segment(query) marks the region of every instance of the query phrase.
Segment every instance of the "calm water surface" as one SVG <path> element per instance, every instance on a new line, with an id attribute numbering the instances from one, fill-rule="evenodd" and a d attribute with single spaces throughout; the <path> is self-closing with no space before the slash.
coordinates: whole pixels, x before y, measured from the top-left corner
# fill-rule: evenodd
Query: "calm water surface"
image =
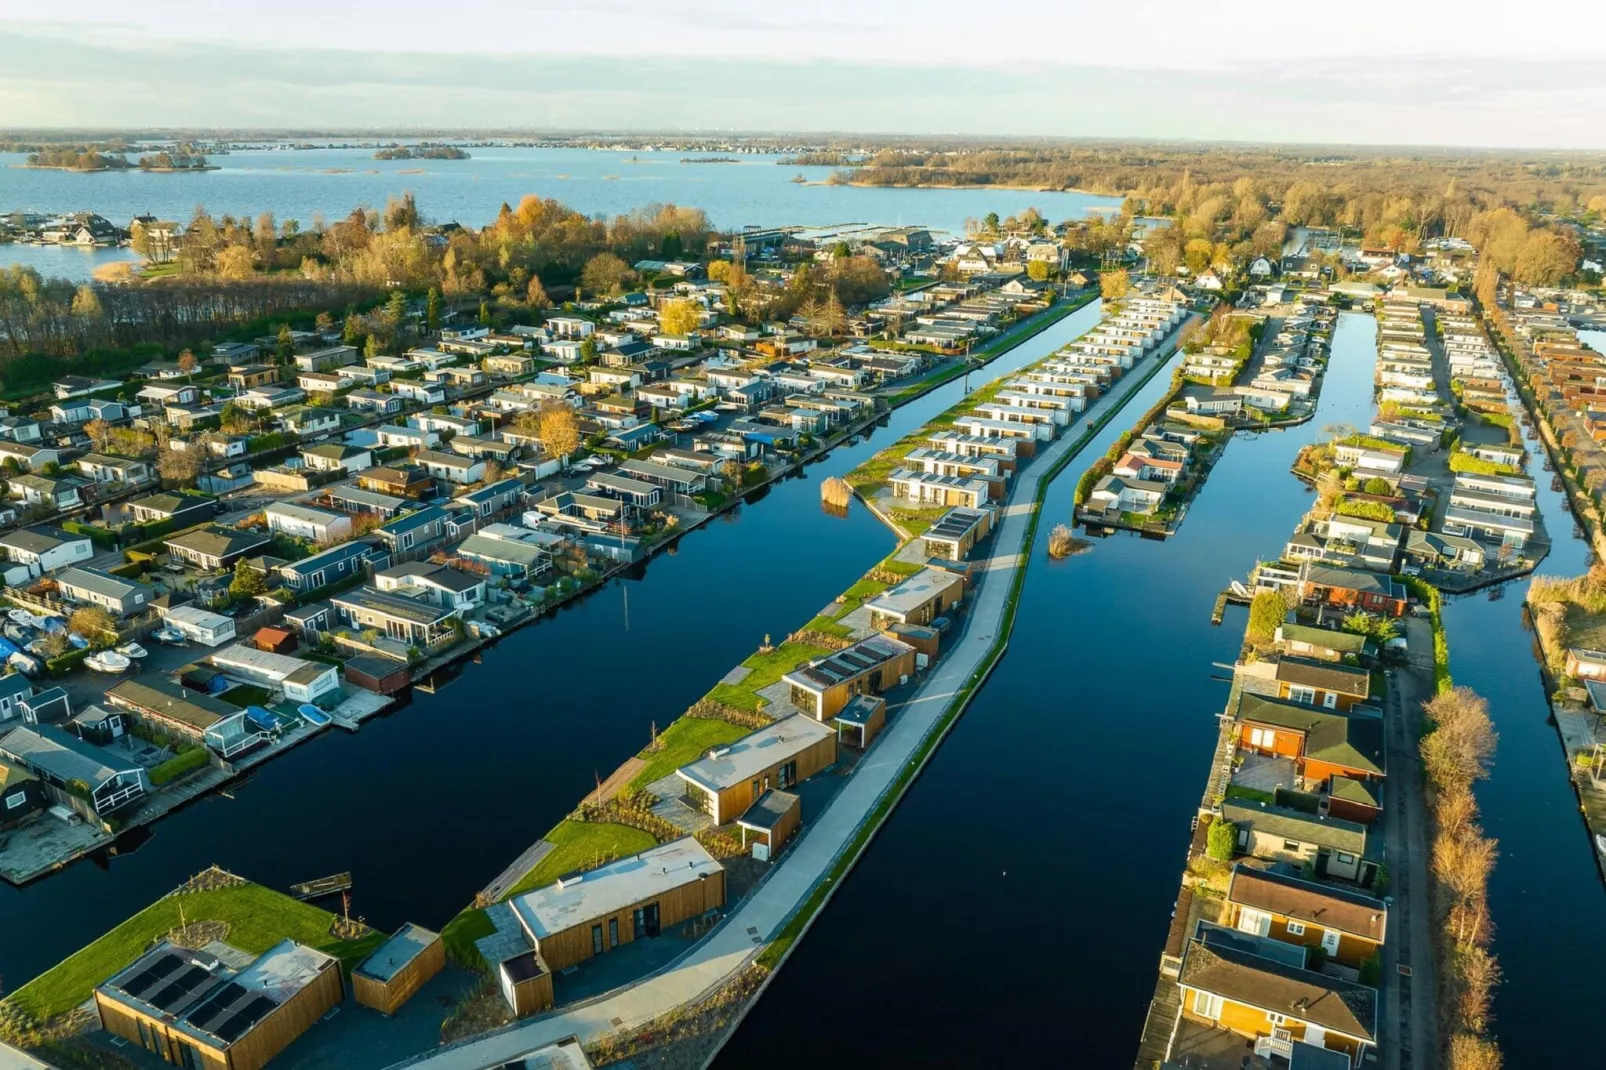
<path id="1" fill-rule="evenodd" d="M 845 1050 L 861 1065 L 1004 1065 L 1113 1067 L 1130 1065 L 1154 983 L 1188 837 L 1188 818 L 1197 807 L 1227 690 L 1212 662 L 1231 662 L 1239 649 L 1243 619 L 1234 613 L 1219 629 L 1208 622 L 1216 594 L 1262 557 L 1275 558 L 1311 496 L 1287 471 L 1298 450 L 1329 423 L 1362 421 L 1370 414 L 1375 353 L 1372 318 L 1346 314 L 1340 318 L 1317 418 L 1301 428 L 1233 439 L 1177 535 L 1164 543 L 1123 536 L 1100 540 L 1092 553 L 1057 563 L 1034 553 L 1007 656 L 721 1057 L 719 1067 L 828 1065 Z M 1042 523 L 1070 520 L 1076 478 L 1167 386 L 1157 377 L 1050 488 Z M 798 1007 L 825 990 L 834 1009 L 827 1029 L 788 1029 Z"/>
<path id="2" fill-rule="evenodd" d="M 367 724 L 355 736 L 333 731 L 267 764 L 229 798 L 210 796 L 152 826 L 149 840 L 133 852 L 78 864 L 20 890 L 0 884 L 0 979 L 8 988 L 28 979 L 213 862 L 273 888 L 346 869 L 354 873 L 353 912 L 387 931 L 408 920 L 438 929 L 521 851 L 568 813 L 579 798 L 639 748 L 770 635 L 782 637 L 818 612 L 895 545 L 887 531 L 862 508 L 839 520 L 822 512 L 818 482 L 848 472 L 875 451 L 959 400 L 964 388 L 958 380 L 899 410 L 866 442 L 843 448 L 724 519 L 684 537 L 676 552 L 654 559 L 633 580 L 620 580 L 543 622 L 510 635 L 435 695 L 417 694 L 411 705 Z M 998 375 L 1043 356 L 1093 326 L 1101 312 L 1096 303 L 1078 311 L 993 363 L 984 375 Z"/>
<path id="3" fill-rule="evenodd" d="M 413 191 L 426 218 L 478 226 L 493 221 L 502 203 L 515 204 L 527 193 L 555 198 L 586 214 L 610 217 L 656 202 L 702 207 L 718 227 L 869 223 L 922 226 L 962 233 L 966 220 L 995 212 L 1004 217 L 1034 206 L 1052 221 L 1081 218 L 1091 209 L 1118 208 L 1120 199 L 1081 193 L 991 189 L 884 189 L 824 185 L 834 168 L 778 166 L 776 156 L 743 156 L 731 164 L 681 164 L 682 153 L 620 153 L 577 149 L 474 148 L 468 161 L 375 161 L 367 149 L 247 150 L 213 158 L 221 170 L 189 174 L 130 172 L 75 173 L 19 167 L 24 155 L 0 153 L 0 211 L 63 212 L 89 209 L 123 226 L 141 212 L 184 222 L 200 203 L 213 213 L 254 219 L 262 210 L 309 226 L 317 213 L 333 222 L 359 206 L 381 208 L 389 197 Z M 0 264 L 23 259 L 50 274 L 87 273 L 82 255 L 70 251 L 0 245 Z M 791 181 L 801 172 L 808 184 Z"/>

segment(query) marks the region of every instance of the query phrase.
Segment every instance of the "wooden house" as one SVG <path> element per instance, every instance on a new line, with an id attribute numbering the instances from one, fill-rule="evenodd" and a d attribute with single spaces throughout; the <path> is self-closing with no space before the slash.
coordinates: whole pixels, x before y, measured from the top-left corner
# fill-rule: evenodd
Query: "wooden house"
<path id="1" fill-rule="evenodd" d="M 1323 884 L 1275 871 L 1238 865 L 1233 868 L 1221 922 L 1229 927 L 1297 945 L 1322 948 L 1327 960 L 1355 970 L 1381 950 L 1387 932 L 1387 905 L 1382 901 L 1352 890 Z"/>
<path id="2" fill-rule="evenodd" d="M 499 987 L 506 1002 L 516 1018 L 523 1018 L 552 1006 L 554 1002 L 551 972 L 547 969 L 538 952 L 532 949 L 512 955 L 498 963 L 496 971 Z"/>
<path id="3" fill-rule="evenodd" d="M 388 1016 L 392 1015 L 445 966 L 444 943 L 438 934 L 410 923 L 401 928 L 352 971 L 352 987 L 355 1000 Z"/>
<path id="4" fill-rule="evenodd" d="M 1237 747 L 1241 750 L 1293 759 L 1305 783 L 1325 786 L 1331 777 L 1371 780 L 1385 776 L 1382 718 L 1366 713 L 1347 714 L 1287 703 L 1246 693 L 1240 699 L 1236 720 Z"/>
<path id="5" fill-rule="evenodd" d="M 1307 562 L 1300 567 L 1298 591 L 1304 601 L 1342 609 L 1360 609 L 1396 618 L 1403 617 L 1408 606 L 1405 587 L 1392 576 Z"/>
<path id="6" fill-rule="evenodd" d="M 716 825 L 728 823 L 753 805 L 764 793 L 773 789 L 785 790 L 834 764 L 837 758 L 837 730 L 803 715 L 792 715 L 754 731 L 729 744 L 710 749 L 705 756 L 676 770 L 685 786 L 685 796 L 692 805 L 711 815 Z"/>
<path id="7" fill-rule="evenodd" d="M 550 885 L 509 899 L 509 906 L 548 971 L 561 970 L 637 939 L 656 938 L 662 930 L 700 916 L 725 905 L 725 870 L 693 837 L 684 837 L 589 871 L 567 876 Z"/>
<path id="8" fill-rule="evenodd" d="M 926 625 L 949 612 L 962 600 L 966 582 L 961 576 L 929 567 L 901 581 L 864 604 L 869 613 L 871 627 L 880 630 L 894 624 Z"/>
<path id="9" fill-rule="evenodd" d="M 1194 939 L 1185 949 L 1178 978 L 1184 1019 L 1204 1022 L 1249 1038 L 1274 1037 L 1343 1052 L 1354 1065 L 1375 1045 L 1377 1022 L 1377 992 L 1369 987 L 1331 977 L 1277 959 L 1265 958 L 1246 950 L 1230 939 Z"/>
<path id="10" fill-rule="evenodd" d="M 1371 678 L 1367 670 L 1337 663 L 1286 656 L 1282 656 L 1267 665 L 1272 668 L 1277 697 L 1300 703 L 1347 711 L 1359 704 L 1365 703 L 1370 696 Z"/>
<path id="11" fill-rule="evenodd" d="M 886 636 L 876 635 L 862 640 L 850 647 L 810 662 L 785 674 L 782 679 L 790 686 L 789 697 L 792 704 L 807 715 L 821 721 L 831 720 L 855 695 L 880 693 L 912 675 L 916 668 L 916 650 L 909 645 Z"/>
<path id="12" fill-rule="evenodd" d="M 339 959 L 286 939 L 238 971 L 205 952 L 183 949 L 164 940 L 95 990 L 94 997 L 102 1028 L 176 1066 L 212 1070 L 259 1070 L 340 1002 L 344 994 Z"/>
<path id="13" fill-rule="evenodd" d="M 1275 638 L 1278 649 L 1288 654 L 1321 661 L 1338 662 L 1346 659 L 1375 656 L 1375 645 L 1363 634 L 1286 622 L 1277 629 Z"/>
<path id="14" fill-rule="evenodd" d="M 1318 877 L 1333 877 L 1365 886 L 1370 884 L 1377 870 L 1377 860 L 1365 857 L 1368 846 L 1368 829 L 1362 824 L 1256 800 L 1228 798 L 1220 806 L 1221 819 L 1234 824 L 1237 849 L 1244 854 L 1267 861 L 1284 862 L 1297 866 L 1311 863 Z"/>

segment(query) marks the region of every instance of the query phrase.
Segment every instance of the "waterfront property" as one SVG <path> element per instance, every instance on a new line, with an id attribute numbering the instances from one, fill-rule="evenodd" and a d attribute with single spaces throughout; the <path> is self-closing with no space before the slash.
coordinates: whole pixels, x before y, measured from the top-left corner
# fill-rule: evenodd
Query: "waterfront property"
<path id="1" fill-rule="evenodd" d="M 790 703 L 808 716 L 822 722 L 830 720 L 855 696 L 863 694 L 877 695 L 914 674 L 918 654 L 912 646 L 887 636 L 876 635 L 784 674 L 782 679 L 789 687 Z"/>
<path id="2" fill-rule="evenodd" d="M 705 756 L 676 770 L 685 787 L 684 795 L 694 807 L 710 815 L 716 825 L 725 824 L 747 811 L 762 795 L 773 789 L 785 791 L 837 762 L 837 729 L 804 716 L 793 715 L 754 731 L 729 744 L 710 749 Z"/>
<path id="3" fill-rule="evenodd" d="M 1281 1040 L 1285 1056 L 1294 1040 L 1344 1053 L 1347 1065 L 1357 1065 L 1377 1040 L 1377 990 L 1325 975 L 1277 956 L 1276 950 L 1242 934 L 1214 929 L 1188 942 L 1179 972 L 1184 1024 L 1195 1022 L 1257 1040 L 1256 1051 L 1268 1054 L 1278 1049 L 1263 1040 Z"/>
<path id="4" fill-rule="evenodd" d="M 1369 886 L 1378 866 L 1377 859 L 1367 857 L 1369 831 L 1363 824 L 1260 800 L 1228 797 L 1220 805 L 1221 819 L 1234 825 L 1238 850 L 1247 855 L 1270 862 L 1283 862 L 1298 866 L 1310 863 L 1316 875 L 1351 881 L 1362 886 Z"/>
<path id="5" fill-rule="evenodd" d="M 151 788 L 145 770 L 125 756 L 84 741 L 54 724 L 14 727 L 0 736 L 0 759 L 20 767 L 37 777 L 52 803 L 63 806 L 94 822 L 143 797 Z"/>
<path id="6" fill-rule="evenodd" d="M 927 625 L 948 613 L 961 602 L 965 589 L 965 582 L 962 576 L 936 569 L 926 568 L 876 596 L 864 604 L 870 615 L 870 626 L 878 631 L 894 625 Z"/>
<path id="7" fill-rule="evenodd" d="M 1302 600 L 1339 609 L 1359 609 L 1396 618 L 1406 613 L 1407 598 L 1404 586 L 1391 576 L 1353 569 L 1333 567 L 1307 562 L 1300 566 L 1298 588 Z"/>
<path id="8" fill-rule="evenodd" d="M 568 875 L 545 887 L 515 897 L 508 903 L 532 948 L 547 971 L 560 971 L 636 940 L 656 938 L 665 930 L 723 907 L 726 899 L 725 870 L 696 839 L 687 836 L 585 872 Z"/>
<path id="9" fill-rule="evenodd" d="M 379 1011 L 387 1016 L 393 1015 L 445 966 L 445 947 L 439 935 L 414 924 L 407 924 L 390 937 L 352 971 L 352 993 L 356 1002 Z"/>
<path id="10" fill-rule="evenodd" d="M 235 621 L 229 617 L 186 604 L 160 610 L 163 621 L 189 639 L 210 647 L 215 647 L 234 638 L 236 630 Z"/>
<path id="11" fill-rule="evenodd" d="M 217 953 L 195 951 L 163 941 L 96 989 L 94 1001 L 102 1028 L 174 1065 L 209 1070 L 259 1070 L 340 1002 L 344 993 L 338 959 L 288 939 L 253 959 L 227 947 L 228 958 L 249 960 L 243 967 L 229 965 Z"/>
<path id="12" fill-rule="evenodd" d="M 1228 887 L 1223 923 L 1232 928 L 1300 946 L 1321 948 L 1327 960 L 1357 971 L 1380 951 L 1386 937 L 1388 908 L 1383 901 L 1347 888 L 1324 884 L 1275 870 L 1255 868 L 1240 863 L 1234 866 Z"/>

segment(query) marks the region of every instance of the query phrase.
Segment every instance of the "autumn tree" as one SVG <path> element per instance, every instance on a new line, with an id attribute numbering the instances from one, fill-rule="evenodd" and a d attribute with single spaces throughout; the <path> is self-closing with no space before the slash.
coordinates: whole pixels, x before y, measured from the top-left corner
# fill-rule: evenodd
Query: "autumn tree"
<path id="1" fill-rule="evenodd" d="M 696 330 L 699 325 L 701 316 L 701 306 L 688 298 L 677 298 L 665 302 L 659 309 L 661 326 L 667 335 L 687 335 Z"/>
<path id="2" fill-rule="evenodd" d="M 186 348 L 178 355 L 177 364 L 179 370 L 185 374 L 187 381 L 191 378 L 198 365 L 198 361 L 192 350 Z"/>
<path id="3" fill-rule="evenodd" d="M 164 445 L 161 449 L 156 462 L 157 470 L 165 482 L 180 486 L 189 485 L 195 481 L 202 469 L 201 453 L 197 449 L 181 450 L 175 449 L 170 443 Z"/>
<path id="4" fill-rule="evenodd" d="M 1107 301 L 1120 299 L 1130 291 L 1130 280 L 1127 271 L 1123 269 L 1103 272 L 1100 277 L 1100 288 L 1102 297 Z"/>
<path id="5" fill-rule="evenodd" d="M 582 285 L 588 293 L 601 296 L 616 296 L 622 293 L 626 285 L 635 280 L 635 275 L 626 262 L 614 254 L 604 252 L 594 256 L 586 262 L 581 274 Z"/>
<path id="6" fill-rule="evenodd" d="M 276 355 L 279 363 L 287 363 L 294 357 L 294 339 L 289 323 L 282 323 L 277 333 L 276 344 Z"/>
<path id="7" fill-rule="evenodd" d="M 571 406 L 560 401 L 548 401 L 536 411 L 535 432 L 547 454 L 564 460 L 579 447 L 581 440 L 578 416 Z"/>
<path id="8" fill-rule="evenodd" d="M 116 634 L 116 621 L 108 611 L 100 606 L 86 605 L 74 610 L 69 617 L 67 623 L 70 631 L 93 642 Z"/>
<path id="9" fill-rule="evenodd" d="M 90 438 L 96 451 L 103 453 L 107 451 L 111 433 L 111 425 L 103 419 L 95 418 L 85 424 L 83 430 Z"/>
<path id="10" fill-rule="evenodd" d="M 526 289 L 526 301 L 531 310 L 542 311 L 551 307 L 551 302 L 539 278 L 532 275 L 529 280 Z"/>

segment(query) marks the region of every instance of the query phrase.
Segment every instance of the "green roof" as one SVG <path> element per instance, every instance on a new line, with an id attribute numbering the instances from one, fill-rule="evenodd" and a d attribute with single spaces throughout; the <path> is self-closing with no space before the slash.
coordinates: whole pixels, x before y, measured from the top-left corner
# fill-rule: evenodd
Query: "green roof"
<path id="1" fill-rule="evenodd" d="M 1335 776 L 1330 779 L 1330 794 L 1332 798 L 1380 809 L 1381 804 L 1374 786 L 1367 782 L 1347 777 Z"/>
<path id="2" fill-rule="evenodd" d="M 1281 625 L 1282 641 L 1287 642 L 1297 642 L 1332 650 L 1344 654 L 1362 654 L 1370 644 L 1368 638 L 1361 634 L 1305 625 L 1287 623 Z"/>
<path id="3" fill-rule="evenodd" d="M 1222 818 L 1241 828 L 1250 828 L 1259 834 L 1328 847 L 1343 852 L 1363 856 L 1366 847 L 1367 829 L 1361 824 L 1332 817 L 1322 818 L 1294 810 L 1241 799 L 1225 799 L 1220 806 Z"/>
<path id="4" fill-rule="evenodd" d="M 1306 733 L 1303 757 L 1383 775 L 1383 736 L 1381 718 L 1368 715 L 1351 715 L 1340 712 L 1287 703 L 1244 692 L 1238 705 L 1238 718 Z"/>

